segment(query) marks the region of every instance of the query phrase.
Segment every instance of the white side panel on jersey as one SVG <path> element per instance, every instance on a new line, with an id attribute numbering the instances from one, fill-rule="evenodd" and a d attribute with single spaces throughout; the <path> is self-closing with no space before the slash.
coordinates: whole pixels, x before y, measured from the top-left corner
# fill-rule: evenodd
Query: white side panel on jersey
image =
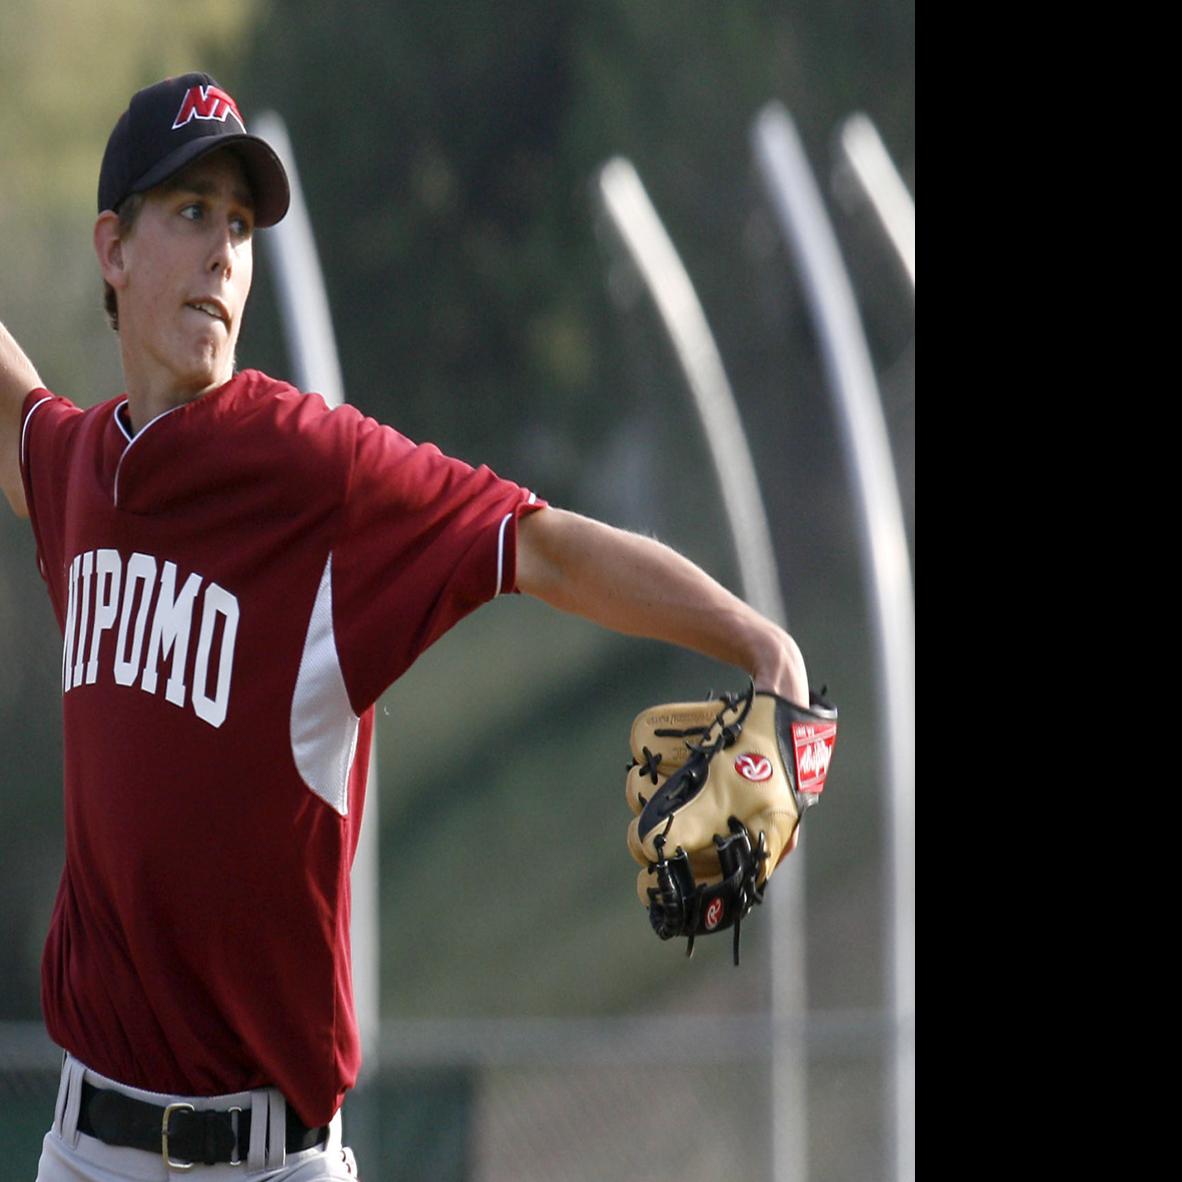
<path id="1" fill-rule="evenodd" d="M 291 717 L 291 741 L 295 765 L 308 788 L 342 816 L 348 813 L 348 777 L 355 756 L 360 718 L 352 711 L 339 662 L 332 622 L 332 559 L 330 555 L 323 572 L 310 620 L 293 697 Z"/>

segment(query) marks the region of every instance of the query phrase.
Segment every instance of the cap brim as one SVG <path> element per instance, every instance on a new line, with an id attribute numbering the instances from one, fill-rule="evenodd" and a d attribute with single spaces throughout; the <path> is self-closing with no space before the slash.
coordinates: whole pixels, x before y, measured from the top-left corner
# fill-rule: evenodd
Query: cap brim
<path id="1" fill-rule="evenodd" d="M 159 185 L 196 160 L 215 151 L 226 149 L 233 150 L 241 159 L 254 200 L 254 224 L 256 228 L 266 228 L 279 222 L 287 213 L 290 202 L 290 189 L 285 169 L 274 149 L 261 138 L 244 133 L 206 136 L 191 140 L 179 147 L 137 180 L 130 191 L 143 192 Z"/>

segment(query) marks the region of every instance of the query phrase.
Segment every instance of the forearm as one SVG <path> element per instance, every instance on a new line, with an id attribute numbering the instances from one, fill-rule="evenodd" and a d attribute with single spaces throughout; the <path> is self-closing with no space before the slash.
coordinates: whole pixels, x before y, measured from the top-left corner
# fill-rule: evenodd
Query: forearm
<path id="1" fill-rule="evenodd" d="M 518 537 L 518 587 L 561 610 L 576 614 L 614 631 L 666 641 L 744 669 L 754 678 L 757 688 L 773 692 L 807 707 L 809 690 L 803 658 L 794 640 L 780 627 L 766 619 L 683 556 L 662 543 L 558 509 L 548 508 L 522 519 Z"/>
<path id="2" fill-rule="evenodd" d="M 20 516 L 28 516 L 19 467 L 19 450 L 22 405 L 28 393 L 42 384 L 34 366 L 2 323 L 0 323 L 0 485 L 14 511 Z"/>

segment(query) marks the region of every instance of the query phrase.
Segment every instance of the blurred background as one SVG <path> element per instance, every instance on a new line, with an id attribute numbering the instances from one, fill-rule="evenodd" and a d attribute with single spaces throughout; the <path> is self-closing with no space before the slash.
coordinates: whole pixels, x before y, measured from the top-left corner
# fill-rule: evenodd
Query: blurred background
<path id="1" fill-rule="evenodd" d="M 887 427 L 914 573 L 914 285 L 843 166 L 836 131 L 853 112 L 867 114 L 914 198 L 914 0 L 430 2 L 210 0 L 198 5 L 142 0 L 4 0 L 0 20 L 0 315 L 52 389 L 88 406 L 122 391 L 117 345 L 101 311 L 101 285 L 90 244 L 99 161 L 110 129 L 133 90 L 172 73 L 206 69 L 235 95 L 246 118 L 271 109 L 286 122 L 320 254 L 348 401 L 405 433 L 533 488 L 553 503 L 663 538 L 739 592 L 738 564 L 703 433 L 652 303 L 607 226 L 593 187 L 601 165 L 616 155 L 632 161 L 695 286 L 740 409 L 767 510 L 788 624 L 842 716 L 827 792 L 803 828 L 801 870 L 775 882 L 799 923 L 808 1020 L 791 1047 L 804 1083 L 803 1159 L 809 1180 L 892 1179 L 887 781 L 866 566 L 841 428 L 796 261 L 785 245 L 752 158 L 751 123 L 770 100 L 790 112 L 818 181 L 854 289 Z M 743 686 L 740 672 L 654 643 L 618 638 L 520 597 L 504 597 L 466 620 L 426 655 L 379 703 L 380 1037 L 348 1114 L 365 1178 L 448 1180 L 773 1178 L 766 1037 L 771 926 L 760 909 L 744 924 L 742 966 L 732 967 L 730 939 L 660 943 L 636 898 L 623 792 L 628 726 L 643 706 Z M 56 1089 L 56 1056 L 39 1023 L 38 964 L 62 862 L 60 644 L 26 524 L 3 512 L 0 519 L 0 1117 L 6 1178 L 32 1178 Z M 290 376 L 273 278 L 260 252 L 238 363 Z"/>

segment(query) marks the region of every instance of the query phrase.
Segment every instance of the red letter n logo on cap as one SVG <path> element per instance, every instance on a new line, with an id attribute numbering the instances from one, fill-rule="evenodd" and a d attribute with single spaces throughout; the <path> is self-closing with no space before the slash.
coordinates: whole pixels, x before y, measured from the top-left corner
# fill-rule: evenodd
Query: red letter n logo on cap
<path id="1" fill-rule="evenodd" d="M 215 86 L 206 87 L 198 85 L 190 88 L 185 95 L 173 125 L 172 130 L 180 129 L 195 118 L 205 120 L 217 120 L 224 123 L 228 115 L 232 114 L 245 132 L 244 122 L 233 98 L 223 90 Z"/>

